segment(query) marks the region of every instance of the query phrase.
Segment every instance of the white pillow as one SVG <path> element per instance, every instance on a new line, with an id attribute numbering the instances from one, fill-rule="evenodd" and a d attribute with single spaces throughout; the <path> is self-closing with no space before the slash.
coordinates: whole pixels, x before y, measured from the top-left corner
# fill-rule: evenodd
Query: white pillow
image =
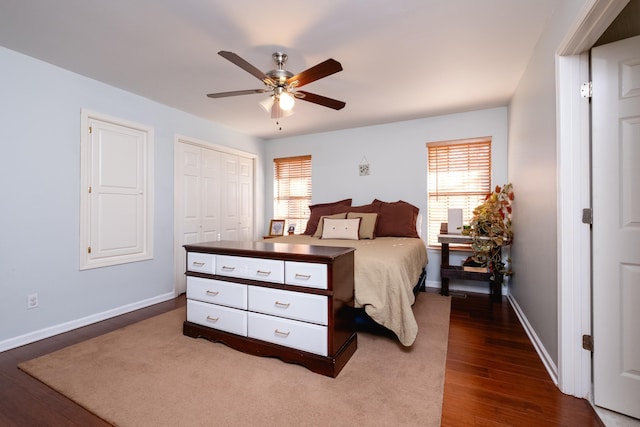
<path id="1" fill-rule="evenodd" d="M 321 239 L 338 239 L 359 240 L 359 229 L 361 218 L 345 219 L 337 219 L 325 218 L 324 221 L 323 231 Z"/>

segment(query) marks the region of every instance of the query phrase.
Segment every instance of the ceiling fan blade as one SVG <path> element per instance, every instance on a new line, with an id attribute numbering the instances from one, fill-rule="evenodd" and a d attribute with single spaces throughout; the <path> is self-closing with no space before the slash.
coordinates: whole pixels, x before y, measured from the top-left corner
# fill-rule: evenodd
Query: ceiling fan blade
<path id="1" fill-rule="evenodd" d="M 331 58 L 306 70 L 286 80 L 288 85 L 292 84 L 296 87 L 300 87 L 317 80 L 343 70 L 341 64 L 337 61 Z"/>
<path id="2" fill-rule="evenodd" d="M 232 52 L 226 51 L 219 51 L 218 54 L 236 65 L 243 69 L 268 85 L 273 86 L 275 85 L 275 82 L 264 73 L 248 62 L 236 54 Z"/>
<path id="3" fill-rule="evenodd" d="M 256 89 L 252 90 L 246 90 L 234 91 L 215 93 L 207 94 L 207 97 L 214 98 L 221 98 L 225 97 L 243 95 L 259 93 L 271 92 L 271 90 L 267 89 Z"/>
<path id="4" fill-rule="evenodd" d="M 310 102 L 336 110 L 339 110 L 345 107 L 346 103 L 341 101 L 308 92 L 304 91 L 296 91 L 296 98 Z"/>

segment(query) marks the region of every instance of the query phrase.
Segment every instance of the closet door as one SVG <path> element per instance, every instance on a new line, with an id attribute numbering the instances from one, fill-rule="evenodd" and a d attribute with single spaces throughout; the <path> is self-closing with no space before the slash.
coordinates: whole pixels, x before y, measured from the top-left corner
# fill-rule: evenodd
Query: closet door
<path id="1" fill-rule="evenodd" d="M 253 159 L 226 153 L 221 153 L 221 179 L 222 187 L 221 229 L 222 240 L 242 240 L 246 241 L 253 240 Z"/>
<path id="2" fill-rule="evenodd" d="M 208 241 L 231 240 L 244 240 L 248 241 L 253 239 L 254 159 L 223 152 L 197 145 L 179 141 L 175 143 L 174 210 L 174 242 L 176 295 L 186 292 L 186 282 L 184 274 L 186 266 L 186 258 L 183 245 Z"/>

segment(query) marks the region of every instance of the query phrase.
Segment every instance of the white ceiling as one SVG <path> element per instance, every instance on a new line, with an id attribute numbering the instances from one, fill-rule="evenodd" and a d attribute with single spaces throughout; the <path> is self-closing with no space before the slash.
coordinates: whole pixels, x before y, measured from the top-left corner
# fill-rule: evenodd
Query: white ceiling
<path id="1" fill-rule="evenodd" d="M 536 43 L 558 2 L 553 0 L 295 0 L 284 3 L 243 0 L 0 0 L 0 45 L 170 106 L 222 124 L 241 132 L 267 139 L 370 125 L 507 105 L 527 64 Z M 346 107 L 338 111 L 297 100 L 294 115 L 281 120 L 282 131 L 258 104 L 266 94 L 255 94 L 219 99 L 206 98 L 206 93 L 263 88 L 263 84 L 253 76 L 216 54 L 221 50 L 232 51 L 265 72 L 276 67 L 270 55 L 278 49 L 289 55 L 286 69 L 296 74 L 331 57 L 342 63 L 343 71 L 307 85 L 304 90 L 346 102 Z"/>

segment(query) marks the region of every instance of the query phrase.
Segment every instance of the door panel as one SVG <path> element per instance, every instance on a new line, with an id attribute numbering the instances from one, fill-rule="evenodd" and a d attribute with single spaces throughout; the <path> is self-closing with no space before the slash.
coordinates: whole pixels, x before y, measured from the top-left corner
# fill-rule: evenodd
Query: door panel
<path id="1" fill-rule="evenodd" d="M 640 315 L 640 205 L 640 84 L 640 36 L 594 48 L 592 52 L 592 73 L 593 79 L 592 122 L 593 256 L 593 278 L 594 398 L 595 404 L 640 419 Z"/>

